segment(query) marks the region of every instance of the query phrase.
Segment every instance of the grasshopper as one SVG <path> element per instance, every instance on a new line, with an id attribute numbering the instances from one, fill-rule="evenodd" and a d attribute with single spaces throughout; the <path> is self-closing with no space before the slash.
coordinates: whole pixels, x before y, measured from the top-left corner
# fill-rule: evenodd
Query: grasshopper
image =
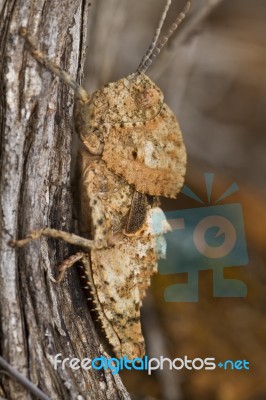
<path id="1" fill-rule="evenodd" d="M 83 249 L 63 262 L 59 268 L 58 283 L 62 280 L 66 270 L 79 261 L 82 265 L 92 293 L 94 303 L 104 330 L 109 341 L 118 357 L 126 355 L 130 358 L 142 357 L 145 353 L 145 346 L 140 324 L 140 310 L 145 293 L 150 284 L 151 275 L 156 272 L 159 258 L 166 257 L 166 244 L 163 236 L 170 228 L 158 203 L 157 196 L 175 198 L 183 185 L 186 166 L 186 153 L 178 123 L 172 111 L 164 102 L 163 93 L 145 73 L 147 69 L 188 12 L 190 6 L 189 2 L 171 26 L 166 35 L 158 42 L 159 37 L 171 0 L 167 0 L 152 42 L 138 67 L 137 71 L 90 94 L 70 76 L 41 52 L 25 27 L 21 27 L 19 33 L 26 40 L 29 52 L 43 66 L 62 79 L 64 83 L 74 90 L 75 97 L 74 120 L 75 128 L 84 146 L 80 154 L 80 168 L 81 172 L 80 187 L 80 231 L 84 237 L 51 228 L 45 228 L 33 231 L 23 239 L 9 241 L 12 247 L 21 247 L 33 240 L 43 236 L 61 239 Z M 155 219 L 160 221 L 159 225 L 154 224 Z"/>

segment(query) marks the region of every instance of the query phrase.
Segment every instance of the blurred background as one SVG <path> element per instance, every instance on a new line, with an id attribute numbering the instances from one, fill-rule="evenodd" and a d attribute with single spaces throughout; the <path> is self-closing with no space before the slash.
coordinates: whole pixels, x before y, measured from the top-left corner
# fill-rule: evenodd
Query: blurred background
<path id="1" fill-rule="evenodd" d="M 266 248 L 265 244 L 266 228 L 265 186 L 266 168 L 265 146 L 266 136 L 266 0 L 226 0 L 220 1 L 192 0 L 191 11 L 185 21 L 147 72 L 148 76 L 163 90 L 166 102 L 176 115 L 183 133 L 188 155 L 188 167 L 185 184 L 204 201 L 205 206 L 182 194 L 175 200 L 162 200 L 162 208 L 167 211 L 203 207 L 208 205 L 204 173 L 215 173 L 210 205 L 235 181 L 240 190 L 220 201 L 220 205 L 240 203 L 242 208 L 249 260 L 247 265 L 225 266 L 224 277 L 242 280 L 247 285 L 248 293 L 244 298 L 223 297 L 219 298 L 213 296 L 213 273 L 211 269 L 199 272 L 199 302 L 165 302 L 164 291 L 169 285 L 188 282 L 186 272 L 169 275 L 158 274 L 153 278 L 151 289 L 145 303 L 143 313 L 143 325 L 149 356 L 182 357 L 215 357 L 218 361 L 245 359 L 250 362 L 250 371 L 225 370 L 217 368 L 213 371 L 171 371 L 166 370 L 154 372 L 151 377 L 145 372 L 129 372 L 120 374 L 133 399 L 192 400 L 266 400 Z M 134 71 L 150 44 L 165 2 L 164 0 L 99 0 L 92 2 L 89 19 L 89 36 L 85 77 L 85 87 L 91 92 Z M 169 26 L 186 3 L 181 0 L 173 0 L 165 26 Z"/>

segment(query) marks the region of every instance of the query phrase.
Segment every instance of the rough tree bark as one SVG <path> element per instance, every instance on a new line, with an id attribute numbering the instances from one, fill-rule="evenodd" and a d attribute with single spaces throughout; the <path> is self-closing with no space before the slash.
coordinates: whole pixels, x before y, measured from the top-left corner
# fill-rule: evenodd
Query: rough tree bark
<path id="1" fill-rule="evenodd" d="M 62 353 L 62 357 L 93 358 L 99 356 L 99 343 L 75 269 L 68 272 L 66 278 L 59 287 L 49 279 L 56 274 L 57 265 L 70 254 L 71 250 L 66 244 L 43 238 L 20 250 L 10 249 L 7 245 L 8 239 L 22 237 L 30 230 L 47 226 L 68 231 L 73 231 L 70 177 L 73 93 L 35 61 L 26 50 L 25 43 L 18 35 L 19 26 L 27 26 L 46 54 L 79 80 L 82 70 L 84 58 L 88 11 L 88 0 L 66 0 L 58 2 L 49 0 L 1 0 L 0 5 L 0 24 L 1 32 L 0 43 L 1 59 L 0 69 L 1 89 L 0 117 L 1 147 L 1 201 L 0 317 L 0 351 L 1 355 L 53 399 L 130 399 L 121 381 L 106 371 L 54 370 L 51 359 L 55 354 Z M 9 377 L 2 375 L 0 382 L 0 397 L 19 400 L 33 398 L 25 389 Z"/>

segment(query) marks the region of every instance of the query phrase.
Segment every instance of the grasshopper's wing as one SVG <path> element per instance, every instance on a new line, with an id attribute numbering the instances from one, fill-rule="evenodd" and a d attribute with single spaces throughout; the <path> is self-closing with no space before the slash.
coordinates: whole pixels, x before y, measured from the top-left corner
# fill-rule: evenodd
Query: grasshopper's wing
<path id="1" fill-rule="evenodd" d="M 135 191 L 133 195 L 129 214 L 125 233 L 129 235 L 134 234 L 140 230 L 145 222 L 147 214 L 148 205 L 147 196 L 143 194 L 136 191 Z"/>

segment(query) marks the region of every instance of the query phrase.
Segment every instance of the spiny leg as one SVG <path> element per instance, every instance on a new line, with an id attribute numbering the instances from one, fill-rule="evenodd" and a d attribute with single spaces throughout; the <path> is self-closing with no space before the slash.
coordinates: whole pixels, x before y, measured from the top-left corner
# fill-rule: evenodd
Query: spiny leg
<path id="1" fill-rule="evenodd" d="M 80 252 L 78 252 L 62 262 L 59 267 L 59 273 L 56 279 L 56 283 L 60 283 L 63 280 L 66 270 L 70 268 L 78 261 L 83 259 L 86 253 Z"/>
<path id="2" fill-rule="evenodd" d="M 61 78 L 67 85 L 74 89 L 76 97 L 83 103 L 87 103 L 90 99 L 90 97 L 86 90 L 75 81 L 68 73 L 63 70 L 57 65 L 47 58 L 47 57 L 42 51 L 38 49 L 33 38 L 30 35 L 26 27 L 21 27 L 19 31 L 20 36 L 24 38 L 28 44 L 31 55 L 41 64 L 50 71 Z"/>
<path id="3" fill-rule="evenodd" d="M 35 230 L 31 232 L 27 235 L 25 239 L 19 240 L 11 240 L 7 243 L 12 247 L 22 247 L 33 240 L 35 240 L 43 236 L 59 239 L 61 239 L 68 243 L 72 244 L 79 247 L 82 247 L 88 250 L 94 247 L 94 243 L 93 241 L 68 232 L 63 231 L 50 228 L 42 228 L 44 229 Z"/>

